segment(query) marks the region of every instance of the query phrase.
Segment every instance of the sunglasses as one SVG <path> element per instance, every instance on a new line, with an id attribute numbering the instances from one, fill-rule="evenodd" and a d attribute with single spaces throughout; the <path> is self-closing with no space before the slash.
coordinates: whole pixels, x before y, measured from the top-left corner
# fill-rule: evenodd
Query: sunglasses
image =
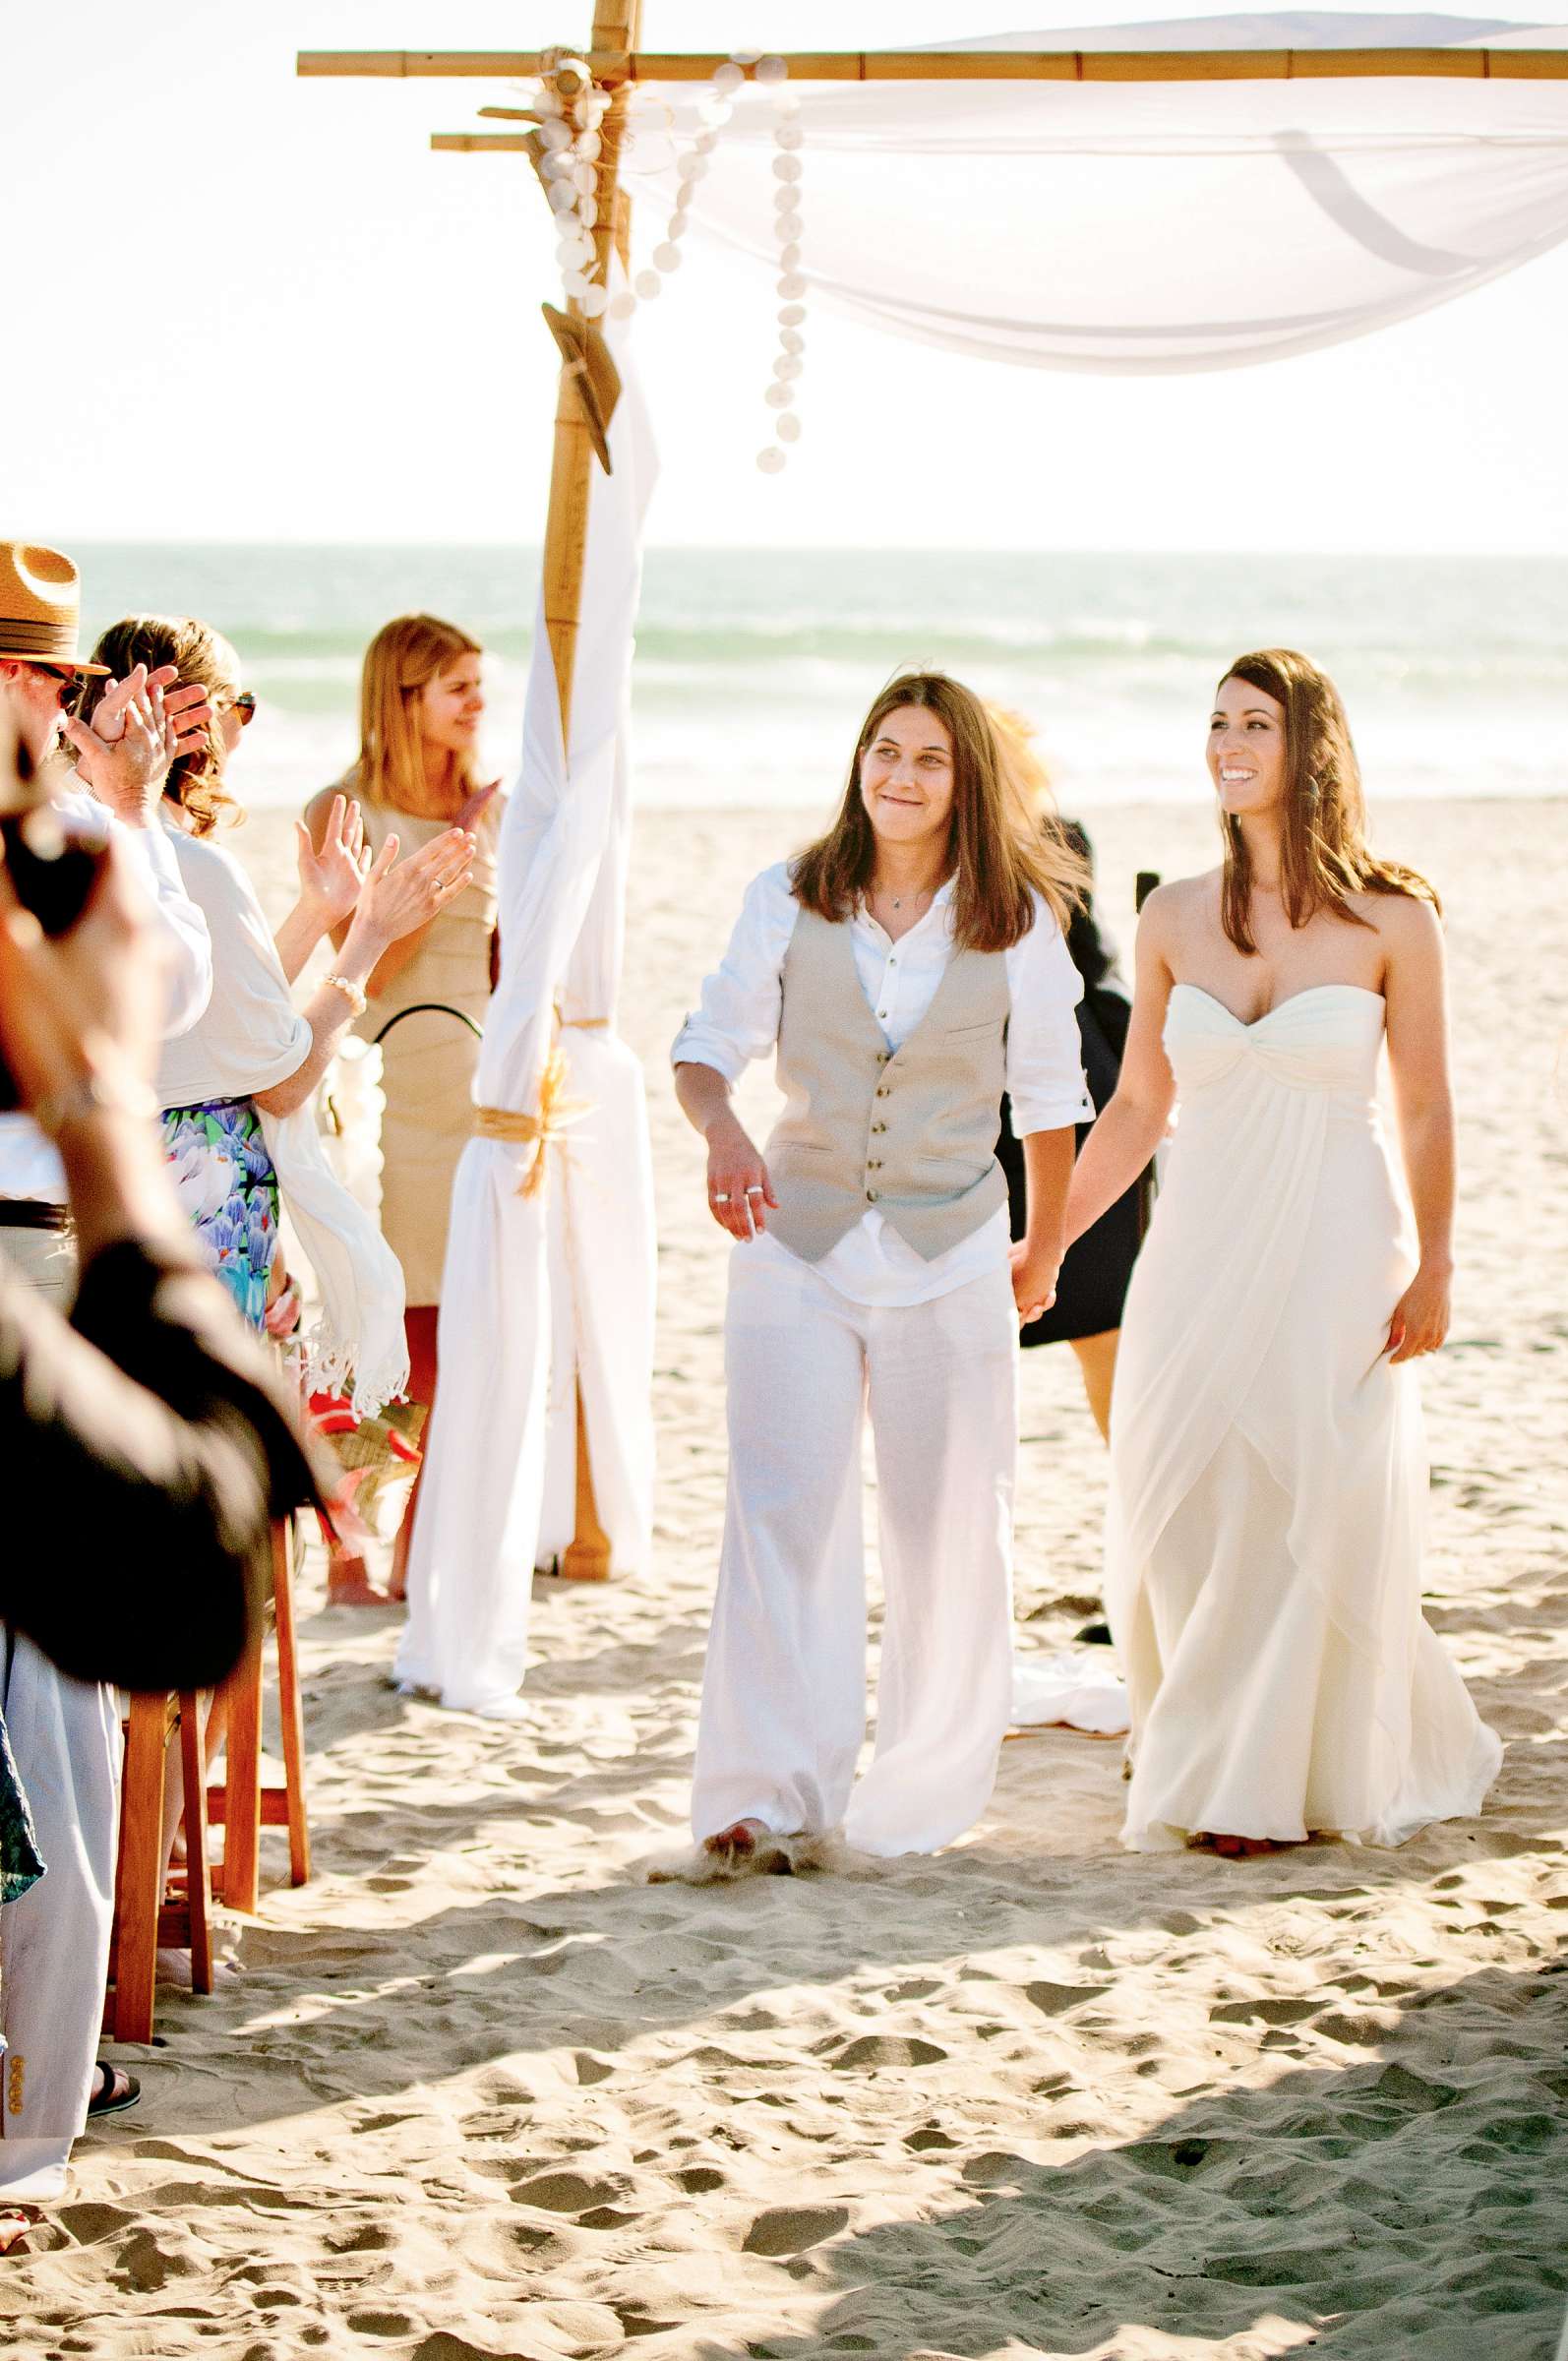
<path id="1" fill-rule="evenodd" d="M 82 676 L 73 667 L 65 667 L 42 661 L 33 661 L 31 669 L 46 676 L 56 683 L 61 705 L 68 703 L 81 687 Z"/>
<path id="2" fill-rule="evenodd" d="M 257 700 L 255 693 L 246 690 L 222 700 L 223 706 L 237 714 L 242 728 L 247 727 L 254 717 L 257 709 Z"/>

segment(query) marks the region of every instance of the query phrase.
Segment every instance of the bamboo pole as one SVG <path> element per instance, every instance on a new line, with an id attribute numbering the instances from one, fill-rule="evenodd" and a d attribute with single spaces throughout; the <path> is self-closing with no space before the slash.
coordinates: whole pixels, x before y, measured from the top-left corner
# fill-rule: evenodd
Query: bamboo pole
<path id="1" fill-rule="evenodd" d="M 1204 83 L 1258 80 L 1456 79 L 1554 82 L 1568 80 L 1568 49 L 1383 48 L 1146 51 L 949 51 L 784 53 L 792 83 L 932 82 Z M 553 53 L 536 51 L 453 51 L 298 52 L 297 73 L 308 78 L 533 80 L 541 75 Z M 597 31 L 586 60 L 601 87 L 705 82 L 728 58 L 722 53 L 669 53 L 601 46 Z"/>
<path id="2" fill-rule="evenodd" d="M 572 695 L 577 642 L 594 453 L 574 378 L 564 366 L 559 381 L 550 488 L 542 566 L 545 626 L 553 658 L 564 738 L 570 747 Z M 598 1517 L 579 1380 L 575 1402 L 575 1531 L 562 1561 L 563 1574 L 575 1580 L 605 1580 L 611 1573 L 611 1546 Z M 628 257 L 631 206 L 618 181 L 626 100 L 625 88 L 613 96 L 601 129 L 598 195 L 599 217 L 594 232 L 601 285 L 609 284 L 612 248 Z M 641 0 L 596 0 L 591 42 L 596 52 L 635 46 L 640 29 Z"/>
<path id="3" fill-rule="evenodd" d="M 434 133 L 429 136 L 432 151 L 442 152 L 501 152 L 528 154 L 532 152 L 533 142 L 530 136 L 520 134 Z"/>

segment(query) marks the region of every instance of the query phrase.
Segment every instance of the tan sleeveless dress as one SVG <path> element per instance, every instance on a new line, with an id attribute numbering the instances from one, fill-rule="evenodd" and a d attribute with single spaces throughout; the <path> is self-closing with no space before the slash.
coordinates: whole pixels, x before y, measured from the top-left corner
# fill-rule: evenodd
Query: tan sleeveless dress
<path id="1" fill-rule="evenodd" d="M 402 1016 L 382 1044 L 386 1110 L 383 1120 L 382 1226 L 403 1269 L 409 1306 L 439 1303 L 452 1187 L 458 1157 L 473 1128 L 471 1090 L 480 1042 L 456 1014 L 419 1013 Z M 491 993 L 490 947 L 497 915 L 497 847 L 505 798 L 496 791 L 468 823 L 479 842 L 470 885 L 432 921 L 417 951 L 353 1027 L 371 1040 L 399 1012 L 432 1002 L 484 1025 Z M 376 853 L 394 832 L 404 854 L 419 850 L 452 825 L 361 801 L 367 837 Z"/>

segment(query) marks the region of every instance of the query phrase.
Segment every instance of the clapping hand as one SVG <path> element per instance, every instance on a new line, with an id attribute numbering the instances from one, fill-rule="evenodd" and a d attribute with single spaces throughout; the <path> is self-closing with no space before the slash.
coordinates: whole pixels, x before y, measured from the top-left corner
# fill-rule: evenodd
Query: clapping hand
<path id="1" fill-rule="evenodd" d="M 341 794 L 334 795 L 319 851 L 304 820 L 296 822 L 296 850 L 301 901 L 322 933 L 351 916 L 371 871 L 372 859 L 366 844 L 362 808 L 355 802 Z"/>
<path id="2" fill-rule="evenodd" d="M 199 684 L 179 686 L 176 667 L 165 665 L 151 672 L 139 663 L 123 681 L 110 680 L 90 720 L 69 717 L 62 725 L 63 735 L 77 753 L 79 774 L 91 793 L 128 825 L 141 828 L 151 823 L 168 770 L 180 756 L 196 751 L 205 741 L 211 716 L 207 691 Z"/>
<path id="3" fill-rule="evenodd" d="M 402 862 L 396 860 L 399 839 L 392 833 L 365 876 L 351 931 L 386 946 L 427 924 L 468 884 L 477 849 L 476 836 L 462 828 L 451 828 Z"/>

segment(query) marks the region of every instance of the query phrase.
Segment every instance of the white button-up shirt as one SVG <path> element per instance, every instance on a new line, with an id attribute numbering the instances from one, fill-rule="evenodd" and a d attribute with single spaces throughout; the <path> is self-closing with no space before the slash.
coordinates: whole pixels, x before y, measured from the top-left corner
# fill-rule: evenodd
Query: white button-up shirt
<path id="1" fill-rule="evenodd" d="M 1005 1048 L 1006 1083 L 1018 1136 L 1093 1121 L 1094 1110 L 1084 1080 L 1075 1010 L 1083 986 L 1050 907 L 1037 898 L 1034 927 L 1003 954 L 1011 1005 Z M 673 1047 L 672 1061 L 711 1065 L 733 1084 L 751 1062 L 776 1050 L 782 1009 L 782 969 L 801 907 L 790 888 L 787 863 L 764 871 L 750 887 L 721 966 L 703 982 L 700 1008 L 687 1019 Z M 1009 1238 L 1008 1212 L 1001 1208 L 970 1236 L 928 1262 L 874 1208 L 814 1266 L 819 1275 L 858 1303 L 895 1308 L 933 1300 L 1005 1262 Z M 862 905 L 849 922 L 857 977 L 891 1050 L 898 1051 L 929 1010 L 952 953 L 952 880 L 939 887 L 928 912 L 895 942 Z M 747 1242 L 749 1253 L 794 1256 L 770 1231 Z"/>
<path id="2" fill-rule="evenodd" d="M 152 922 L 163 939 L 169 982 L 165 1039 L 187 1032 L 206 1011 L 212 993 L 212 950 L 207 920 L 186 892 L 173 848 L 157 821 L 145 829 L 125 826 L 85 791 L 72 787 L 51 799 L 65 817 L 107 833 L 131 865 L 152 903 Z M 0 1114 L 0 1198 L 22 1198 L 63 1203 L 67 1195 L 65 1174 L 56 1148 L 26 1114 Z"/>

